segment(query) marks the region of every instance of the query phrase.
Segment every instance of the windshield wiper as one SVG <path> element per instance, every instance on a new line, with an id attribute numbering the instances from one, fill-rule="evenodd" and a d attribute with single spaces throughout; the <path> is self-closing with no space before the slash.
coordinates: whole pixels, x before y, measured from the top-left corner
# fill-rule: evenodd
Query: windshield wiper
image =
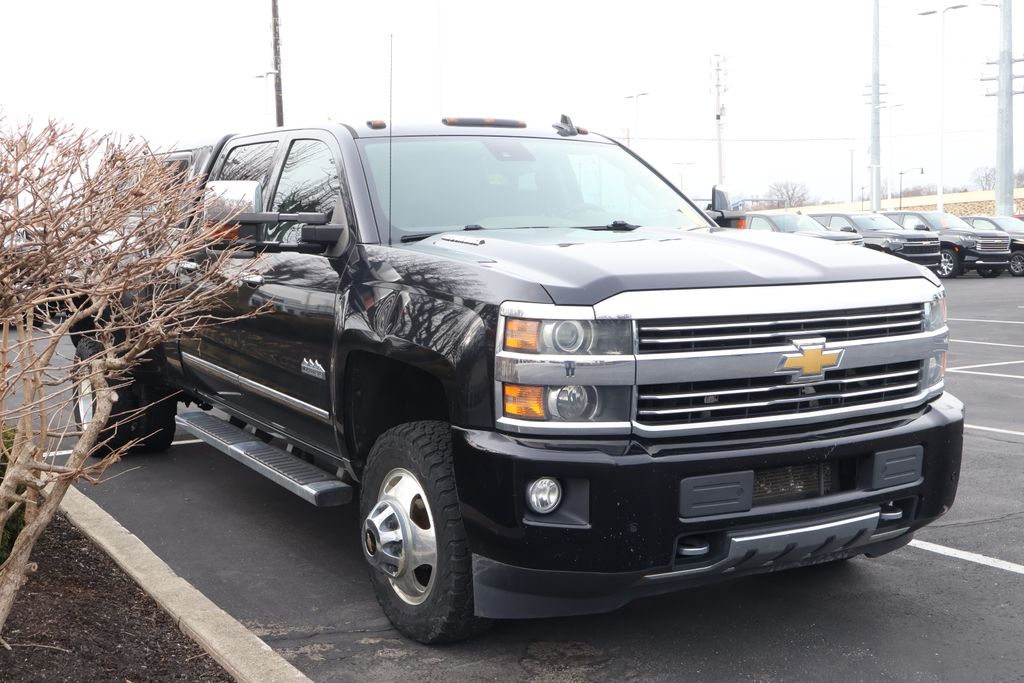
<path id="1" fill-rule="evenodd" d="M 441 230 L 441 231 L 421 233 L 416 233 L 404 235 L 400 238 L 400 242 L 405 243 L 418 241 L 446 232 L 450 232 L 453 230 Z M 485 230 L 486 228 L 478 224 L 469 224 L 460 229 L 464 231 Z"/>
<path id="2" fill-rule="evenodd" d="M 625 231 L 632 231 L 642 226 L 639 225 L 631 224 L 624 220 L 615 220 L 608 224 L 597 226 L 579 226 L 579 229 L 600 230 Z"/>

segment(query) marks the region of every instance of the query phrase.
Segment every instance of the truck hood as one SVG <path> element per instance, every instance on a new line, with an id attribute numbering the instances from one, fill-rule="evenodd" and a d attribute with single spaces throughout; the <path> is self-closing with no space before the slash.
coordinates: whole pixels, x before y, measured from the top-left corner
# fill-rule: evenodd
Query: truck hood
<path id="1" fill-rule="evenodd" d="M 897 238 L 909 242 L 924 241 L 933 242 L 939 240 L 936 235 L 922 231 L 896 230 L 873 230 L 862 232 L 863 236 L 867 238 Z"/>
<path id="2" fill-rule="evenodd" d="M 852 242 L 861 240 L 861 236 L 851 233 L 829 232 L 814 232 L 809 231 L 803 232 L 792 233 L 797 235 L 827 240 L 837 242 Z"/>
<path id="3" fill-rule="evenodd" d="M 906 261 L 869 250 L 792 235 L 731 230 L 714 232 L 642 227 L 633 231 L 601 231 L 567 228 L 523 229 L 441 233 L 404 248 L 468 262 L 543 286 L 555 303 L 569 305 L 592 305 L 618 293 L 628 291 L 770 285 L 926 277 L 926 271 Z"/>

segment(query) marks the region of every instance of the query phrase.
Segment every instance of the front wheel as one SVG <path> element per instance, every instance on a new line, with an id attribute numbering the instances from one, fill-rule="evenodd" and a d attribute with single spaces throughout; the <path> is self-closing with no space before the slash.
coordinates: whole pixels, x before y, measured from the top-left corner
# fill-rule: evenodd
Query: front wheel
<path id="1" fill-rule="evenodd" d="M 993 278 L 997 277 L 1002 274 L 1004 268 L 990 267 L 983 267 L 976 269 L 980 277 L 987 278 Z"/>
<path id="2" fill-rule="evenodd" d="M 456 490 L 452 463 L 450 426 L 444 423 L 423 421 L 404 424 L 385 432 L 372 447 L 364 473 L 360 499 L 361 541 L 376 596 L 389 620 L 403 634 L 425 644 L 459 641 L 476 635 L 487 628 L 491 622 L 474 615 L 471 557 Z"/>
<path id="3" fill-rule="evenodd" d="M 936 268 L 936 274 L 941 278 L 956 278 L 960 273 L 960 265 L 957 253 L 950 249 L 941 249 L 939 264 Z"/>
<path id="4" fill-rule="evenodd" d="M 1009 271 L 1012 276 L 1018 276 L 1016 277 L 1024 276 L 1024 252 L 1014 252 L 1011 257 L 1009 265 Z"/>

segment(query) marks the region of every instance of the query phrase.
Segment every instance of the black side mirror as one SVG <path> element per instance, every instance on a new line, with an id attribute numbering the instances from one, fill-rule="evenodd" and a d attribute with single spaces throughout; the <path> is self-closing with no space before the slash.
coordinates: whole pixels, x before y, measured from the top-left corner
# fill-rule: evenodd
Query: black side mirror
<path id="1" fill-rule="evenodd" d="M 712 199 L 710 209 L 718 211 L 727 211 L 732 209 L 731 199 L 728 190 L 723 186 L 715 185 L 712 189 Z"/>
<path id="2" fill-rule="evenodd" d="M 917 224 L 916 226 L 915 224 L 914 230 L 923 231 L 930 231 L 930 229 L 925 225 L 921 224 Z"/>
<path id="3" fill-rule="evenodd" d="M 856 235 L 857 232 L 853 227 L 849 226 L 841 226 L 840 231 L 844 232 L 855 233 Z"/>

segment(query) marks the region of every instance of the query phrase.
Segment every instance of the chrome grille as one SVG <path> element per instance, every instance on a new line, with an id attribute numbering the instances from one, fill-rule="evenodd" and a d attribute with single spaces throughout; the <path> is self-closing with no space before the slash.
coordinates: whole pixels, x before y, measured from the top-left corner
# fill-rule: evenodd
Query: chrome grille
<path id="1" fill-rule="evenodd" d="M 923 331 L 922 304 L 876 308 L 814 313 L 729 317 L 643 320 L 638 323 L 639 349 L 640 354 L 650 354 L 715 350 L 764 348 L 790 344 L 794 337 L 823 336 L 830 342 L 864 339 L 879 339 Z"/>
<path id="2" fill-rule="evenodd" d="M 1010 240 L 1008 236 L 1004 237 L 995 236 L 993 237 L 979 237 L 977 240 L 977 250 L 984 252 L 997 252 L 1009 250 Z"/>
<path id="3" fill-rule="evenodd" d="M 938 254 L 940 250 L 938 240 L 934 241 L 909 241 L 905 243 L 901 253 L 907 254 Z"/>
<path id="4" fill-rule="evenodd" d="M 639 424 L 654 425 L 672 424 L 689 425 L 719 421 L 781 415 L 805 414 L 823 410 L 876 403 L 911 396 L 919 391 L 921 379 L 921 361 L 826 371 L 824 379 L 816 382 L 790 383 L 787 376 L 777 375 L 767 377 L 644 385 L 639 387 L 636 420 Z"/>

